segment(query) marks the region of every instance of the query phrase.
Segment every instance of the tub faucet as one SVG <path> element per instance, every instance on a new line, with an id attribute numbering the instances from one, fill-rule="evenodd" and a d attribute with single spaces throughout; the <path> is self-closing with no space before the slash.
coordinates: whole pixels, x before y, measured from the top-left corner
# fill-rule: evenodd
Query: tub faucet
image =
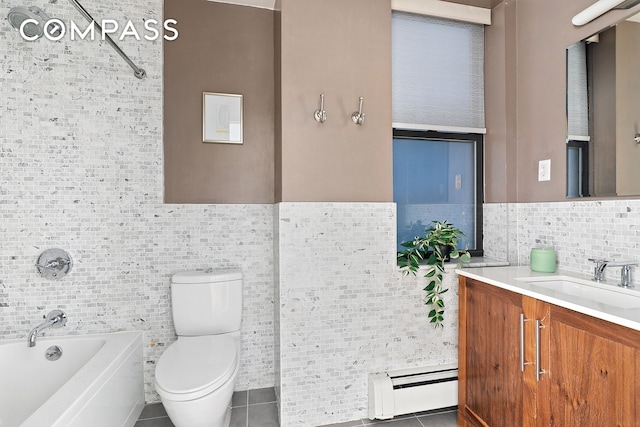
<path id="1" fill-rule="evenodd" d="M 51 328 L 57 329 L 63 327 L 67 321 L 67 317 L 66 313 L 61 310 L 53 310 L 46 316 L 45 321 L 31 330 L 28 337 L 28 347 L 34 347 L 36 344 L 36 338 L 39 333 L 46 329 Z"/>

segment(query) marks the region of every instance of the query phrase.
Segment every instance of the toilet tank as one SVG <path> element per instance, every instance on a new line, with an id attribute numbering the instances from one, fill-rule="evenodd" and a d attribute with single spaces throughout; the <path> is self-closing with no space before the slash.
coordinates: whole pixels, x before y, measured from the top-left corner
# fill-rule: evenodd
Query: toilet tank
<path id="1" fill-rule="evenodd" d="M 240 270 L 200 270 L 180 272 L 173 275 L 171 283 L 172 309 L 174 324 L 177 335 L 182 336 L 193 336 L 223 334 L 240 330 L 242 309 L 242 274 Z"/>

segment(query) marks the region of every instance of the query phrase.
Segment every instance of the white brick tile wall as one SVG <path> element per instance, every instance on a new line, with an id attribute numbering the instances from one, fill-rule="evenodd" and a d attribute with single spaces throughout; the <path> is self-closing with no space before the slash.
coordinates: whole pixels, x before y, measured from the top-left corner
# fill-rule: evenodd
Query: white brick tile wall
<path id="1" fill-rule="evenodd" d="M 436 330 L 428 324 L 427 309 L 423 303 L 425 278 L 403 277 L 396 266 L 395 237 L 395 204 L 388 203 L 280 203 L 277 215 L 279 258 L 279 325 L 276 361 L 279 366 L 281 426 L 310 426 L 364 418 L 367 414 L 367 377 L 369 373 L 393 369 L 450 363 L 457 360 L 457 284 L 455 273 L 448 274 L 445 280 L 451 291 L 446 294 L 446 328 Z"/>
<path id="2" fill-rule="evenodd" d="M 155 362 L 168 344 L 175 340 L 170 309 L 169 282 L 171 274 L 183 269 L 240 267 L 245 275 L 242 356 L 237 389 L 268 387 L 274 385 L 273 346 L 273 206 L 267 205 L 163 205 L 162 92 L 162 42 L 126 40 L 118 43 L 149 76 L 144 80 L 135 79 L 131 70 L 107 44 L 96 41 L 23 41 L 3 18 L 0 28 L 0 220 L 0 338 L 22 338 L 50 309 L 63 308 L 69 315 L 68 327 L 46 334 L 82 334 L 136 329 L 144 331 L 146 396 L 149 401 L 158 400 L 152 385 Z M 133 20 L 140 28 L 144 18 L 162 19 L 162 1 L 126 2 L 108 0 L 87 6 L 97 19 Z M 69 276 L 57 282 L 40 279 L 34 266 L 39 253 L 54 246 L 70 250 L 76 265 Z M 68 2 L 45 3 L 37 5 L 68 24 L 72 19 L 84 28 L 83 19 Z M 0 0 L 0 8 L 6 12 L 16 3 Z"/>
<path id="3" fill-rule="evenodd" d="M 588 258 L 601 258 L 614 261 L 633 260 L 640 260 L 640 200 L 624 200 L 589 200 L 541 203 L 484 204 L 485 248 L 490 255 L 503 259 L 507 258 L 513 264 L 528 265 L 531 247 L 552 247 L 557 251 L 558 266 L 565 269 L 589 274 L 594 267 Z M 606 273 L 607 279 L 614 283 L 619 278 L 620 268 L 607 268 Z M 634 268 L 634 282 L 638 283 L 637 276 Z"/>

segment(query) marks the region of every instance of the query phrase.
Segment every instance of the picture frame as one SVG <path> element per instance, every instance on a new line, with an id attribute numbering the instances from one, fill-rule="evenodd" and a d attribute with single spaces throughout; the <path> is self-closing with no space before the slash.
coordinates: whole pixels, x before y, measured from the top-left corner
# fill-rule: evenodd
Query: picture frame
<path id="1" fill-rule="evenodd" d="M 243 144 L 243 96 L 238 94 L 215 93 L 211 92 L 203 92 L 203 143 L 216 143 L 239 144 Z"/>

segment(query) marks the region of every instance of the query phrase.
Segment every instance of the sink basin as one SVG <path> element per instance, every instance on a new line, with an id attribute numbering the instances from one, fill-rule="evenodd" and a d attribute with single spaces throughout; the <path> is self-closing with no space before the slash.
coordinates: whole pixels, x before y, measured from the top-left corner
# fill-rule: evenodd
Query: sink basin
<path id="1" fill-rule="evenodd" d="M 620 289 L 610 285 L 604 285 L 564 276 L 547 276 L 545 277 L 530 277 L 517 279 L 524 281 L 530 285 L 532 289 L 536 291 L 552 297 L 558 297 L 570 301 L 579 302 L 580 299 L 590 301 L 597 304 L 623 309 L 631 309 L 640 308 L 640 293 L 631 292 Z"/>

